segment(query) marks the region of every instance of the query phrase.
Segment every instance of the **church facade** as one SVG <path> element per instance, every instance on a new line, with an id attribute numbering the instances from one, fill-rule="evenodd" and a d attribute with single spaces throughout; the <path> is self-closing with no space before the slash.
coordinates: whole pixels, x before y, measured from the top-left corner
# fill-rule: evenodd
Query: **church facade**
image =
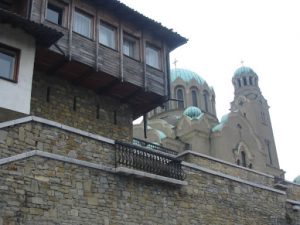
<path id="1" fill-rule="evenodd" d="M 143 123 L 134 126 L 134 137 L 156 143 L 166 147 L 174 149 L 182 155 L 189 151 L 200 153 L 241 166 L 281 177 L 285 174 L 280 168 L 279 165 L 269 112 L 269 106 L 259 87 L 257 74 L 249 67 L 242 66 L 235 71 L 232 80 L 234 88 L 234 98 L 231 103 L 230 112 L 222 117 L 220 121 L 216 118 L 215 91 L 209 86 L 206 81 L 197 74 L 189 70 L 183 69 L 173 69 L 171 72 L 171 96 L 172 100 L 165 104 L 165 108 L 158 108 L 149 113 L 148 128 L 148 137 L 145 139 L 143 135 Z"/>

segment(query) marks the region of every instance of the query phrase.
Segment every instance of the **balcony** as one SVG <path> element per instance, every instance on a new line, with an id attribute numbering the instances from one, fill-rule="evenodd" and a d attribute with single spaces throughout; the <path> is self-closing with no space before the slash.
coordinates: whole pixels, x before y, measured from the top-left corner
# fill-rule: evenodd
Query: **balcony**
<path id="1" fill-rule="evenodd" d="M 115 144 L 116 145 L 115 158 L 115 165 L 116 169 L 125 167 L 126 168 L 134 170 L 142 171 L 148 174 L 154 174 L 163 177 L 170 178 L 175 180 L 182 181 L 185 179 L 185 174 L 182 169 L 181 161 L 174 156 L 170 156 L 169 154 L 162 153 L 148 149 L 135 145 L 130 144 L 117 141 Z M 183 184 L 182 182 L 178 184 Z"/>

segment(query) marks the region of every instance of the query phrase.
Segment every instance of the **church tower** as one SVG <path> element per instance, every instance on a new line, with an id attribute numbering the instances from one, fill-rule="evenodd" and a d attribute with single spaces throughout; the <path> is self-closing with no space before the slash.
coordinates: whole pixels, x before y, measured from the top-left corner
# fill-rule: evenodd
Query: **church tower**
<path id="1" fill-rule="evenodd" d="M 252 69 L 248 67 L 242 66 L 236 70 L 232 79 L 232 82 L 234 86 L 234 100 L 231 104 L 231 112 L 240 112 L 245 119 L 248 120 L 252 127 L 254 132 L 257 136 L 260 141 L 261 146 L 261 150 L 265 156 L 266 164 L 267 168 L 271 171 L 275 169 L 279 169 L 279 164 L 277 154 L 269 112 L 269 106 L 266 100 L 262 94 L 258 84 L 258 76 Z"/>

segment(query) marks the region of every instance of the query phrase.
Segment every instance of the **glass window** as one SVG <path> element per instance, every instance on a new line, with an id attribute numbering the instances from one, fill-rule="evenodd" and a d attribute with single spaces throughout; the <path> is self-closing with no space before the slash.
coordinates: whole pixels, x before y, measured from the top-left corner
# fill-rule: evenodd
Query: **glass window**
<path id="1" fill-rule="evenodd" d="M 192 90 L 191 95 L 192 93 L 192 105 L 196 107 L 198 107 L 197 92 L 196 90 Z"/>
<path id="2" fill-rule="evenodd" d="M 49 21 L 56 24 L 61 25 L 62 25 L 62 21 L 63 9 L 52 4 L 48 3 L 47 7 L 46 18 Z"/>
<path id="3" fill-rule="evenodd" d="M 18 56 L 18 50 L 13 50 L 9 48 L 9 49 L 0 46 L 0 77 L 3 78 L 10 80 L 14 80 L 15 81 L 17 77 Z"/>
<path id="4" fill-rule="evenodd" d="M 176 92 L 178 103 L 178 109 L 184 109 L 184 98 L 183 89 L 179 88 L 178 88 Z"/>
<path id="5" fill-rule="evenodd" d="M 104 23 L 102 23 L 100 24 L 99 37 L 99 42 L 104 45 L 113 49 L 116 49 L 116 28 Z"/>
<path id="6" fill-rule="evenodd" d="M 92 38 L 92 17 L 81 12 L 77 10 L 76 10 L 74 14 L 74 31 L 86 37 L 91 38 Z"/>
<path id="7" fill-rule="evenodd" d="M 123 44 L 123 54 L 130 57 L 135 59 L 139 59 L 139 43 L 138 39 L 133 37 L 126 34 L 126 36 L 124 33 Z"/>
<path id="8" fill-rule="evenodd" d="M 155 68 L 160 69 L 161 69 L 160 56 L 160 51 L 159 49 L 148 45 L 147 47 L 146 45 L 146 64 Z"/>
<path id="9" fill-rule="evenodd" d="M 245 167 L 247 167 L 246 156 L 245 152 L 243 150 L 241 153 L 242 166 Z"/>

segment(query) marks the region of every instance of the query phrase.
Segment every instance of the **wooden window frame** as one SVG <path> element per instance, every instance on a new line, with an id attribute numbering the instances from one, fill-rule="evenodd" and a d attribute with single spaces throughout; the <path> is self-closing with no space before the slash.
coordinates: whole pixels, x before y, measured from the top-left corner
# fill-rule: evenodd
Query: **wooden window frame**
<path id="1" fill-rule="evenodd" d="M 0 79 L 1 79 L 16 83 L 18 82 L 19 67 L 20 59 L 20 50 L 3 44 L 0 44 L 0 52 L 7 55 L 15 57 L 14 58 L 14 70 L 12 75 L 11 77 L 13 78 L 8 78 L 1 75 L 0 74 Z"/>
<path id="2" fill-rule="evenodd" d="M 56 0 L 48 0 L 46 7 L 45 14 L 45 20 L 50 23 L 55 25 L 60 26 L 65 28 L 68 27 L 68 17 L 69 5 L 67 3 Z M 48 19 L 47 18 L 47 11 L 49 7 L 49 3 L 52 6 L 61 10 L 61 23 L 55 23 Z"/>
<path id="3" fill-rule="evenodd" d="M 99 39 L 98 41 L 100 45 L 104 46 L 113 50 L 118 51 L 118 28 L 115 26 L 105 21 L 101 20 L 100 19 L 99 28 Z M 103 32 L 102 34 L 103 28 L 101 27 L 106 27 L 108 29 L 112 30 L 114 32 L 115 38 L 114 37 L 115 48 L 112 47 L 101 42 L 101 38 L 103 34 Z"/>
<path id="4" fill-rule="evenodd" d="M 123 44 L 122 49 L 123 47 L 123 53 L 125 56 L 133 59 L 139 61 L 141 60 L 140 53 L 140 39 L 125 32 L 123 34 Z M 126 40 L 130 42 L 134 43 L 133 56 L 131 56 L 127 54 L 124 53 L 124 43 Z"/>
<path id="5" fill-rule="evenodd" d="M 72 31 L 77 34 L 85 38 L 92 40 L 94 39 L 94 22 L 95 24 L 94 20 L 94 16 L 91 14 L 87 12 L 86 12 L 80 8 L 75 7 L 73 16 L 74 15 L 72 27 L 73 25 L 73 27 Z M 76 31 L 75 28 L 76 19 L 74 18 L 76 18 L 75 14 L 78 13 L 89 18 L 90 18 L 91 24 L 90 29 L 91 27 L 90 32 L 90 36 L 87 36 Z"/>
<path id="6" fill-rule="evenodd" d="M 150 43 L 146 43 L 146 47 L 145 52 L 146 52 L 145 59 L 146 65 L 151 67 L 152 68 L 162 71 L 162 50 L 161 48 L 154 45 Z M 154 50 L 158 52 L 158 65 L 159 63 L 158 67 L 155 66 L 148 63 L 147 61 L 148 59 L 147 54 L 147 50 L 148 48 Z"/>

